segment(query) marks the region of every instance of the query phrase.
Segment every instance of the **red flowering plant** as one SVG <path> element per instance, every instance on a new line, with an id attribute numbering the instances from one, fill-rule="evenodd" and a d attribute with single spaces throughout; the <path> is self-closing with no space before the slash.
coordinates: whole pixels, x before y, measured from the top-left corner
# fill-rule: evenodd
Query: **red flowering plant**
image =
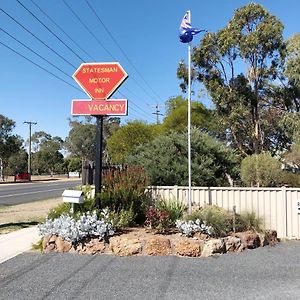
<path id="1" fill-rule="evenodd" d="M 146 218 L 145 225 L 149 226 L 150 228 L 155 230 L 159 233 L 165 233 L 169 228 L 171 224 L 170 215 L 167 211 L 158 209 L 154 207 L 150 206 L 147 212 L 146 213 Z"/>

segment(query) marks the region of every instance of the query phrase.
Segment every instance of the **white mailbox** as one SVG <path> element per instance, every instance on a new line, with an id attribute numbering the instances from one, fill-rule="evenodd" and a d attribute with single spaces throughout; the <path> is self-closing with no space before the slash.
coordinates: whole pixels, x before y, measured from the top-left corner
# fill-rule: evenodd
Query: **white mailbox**
<path id="1" fill-rule="evenodd" d="M 63 197 L 63 202 L 73 203 L 77 203 L 78 204 L 83 203 L 83 193 L 82 191 L 74 190 L 65 190 L 62 195 Z"/>

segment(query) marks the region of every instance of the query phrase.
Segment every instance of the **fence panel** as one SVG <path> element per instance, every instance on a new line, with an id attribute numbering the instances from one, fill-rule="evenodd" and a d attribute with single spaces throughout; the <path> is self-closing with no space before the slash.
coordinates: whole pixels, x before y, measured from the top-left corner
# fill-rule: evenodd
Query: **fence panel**
<path id="1" fill-rule="evenodd" d="M 275 229 L 280 238 L 300 238 L 300 215 L 297 210 L 297 204 L 300 200 L 300 189 L 292 188 L 249 188 L 215 187 L 192 187 L 192 204 L 195 209 L 206 205 L 216 205 L 231 211 L 235 205 L 237 213 L 247 212 L 255 212 L 257 216 L 261 217 L 266 229 Z M 149 191 L 153 200 L 160 198 L 169 201 L 176 201 L 188 205 L 188 187 L 176 186 L 151 186 Z"/>

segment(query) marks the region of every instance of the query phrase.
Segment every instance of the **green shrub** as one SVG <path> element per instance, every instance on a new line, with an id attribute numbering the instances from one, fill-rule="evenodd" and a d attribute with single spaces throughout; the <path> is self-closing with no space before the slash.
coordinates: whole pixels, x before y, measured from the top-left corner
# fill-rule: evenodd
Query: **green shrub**
<path id="1" fill-rule="evenodd" d="M 279 184 L 281 180 L 282 176 L 281 163 L 277 159 L 272 157 L 269 153 L 261 153 L 261 154 L 249 156 L 243 159 L 241 163 L 241 178 L 244 183 L 248 186 L 260 186 L 264 187 L 275 186 Z"/>
<path id="2" fill-rule="evenodd" d="M 256 216 L 255 212 L 244 212 L 244 213 L 236 215 L 236 231 L 254 230 L 258 232 L 259 232 L 263 231 L 263 223 L 262 219 Z"/>
<path id="3" fill-rule="evenodd" d="M 101 207 L 108 207 L 110 211 L 114 211 L 118 213 L 122 210 L 127 210 L 132 209 L 134 216 L 134 221 L 139 224 L 142 224 L 145 220 L 145 216 L 148 206 L 149 202 L 149 198 L 145 191 L 148 185 L 148 180 L 145 172 L 143 169 L 135 167 L 129 167 L 123 170 L 111 171 L 107 172 L 103 177 L 103 183 L 104 187 L 100 197 L 101 203 Z"/>
<path id="4" fill-rule="evenodd" d="M 62 203 L 61 203 L 54 208 L 50 210 L 50 212 L 48 214 L 48 219 L 52 219 L 53 220 L 60 217 L 63 214 L 68 214 L 70 212 L 71 204 L 69 203 L 64 202 Z"/>
<path id="5" fill-rule="evenodd" d="M 169 218 L 171 223 L 171 225 L 175 225 L 176 220 L 181 219 L 185 210 L 186 210 L 186 206 L 184 204 L 173 201 L 167 201 L 160 199 L 159 199 L 155 201 L 155 208 L 159 209 L 157 210 L 165 211 L 169 214 Z"/>
<path id="6" fill-rule="evenodd" d="M 189 220 L 196 221 L 198 218 L 202 224 L 204 221 L 206 225 L 209 226 L 213 227 L 215 236 L 224 236 L 231 232 L 233 227 L 233 221 L 232 214 L 227 211 L 224 209 L 217 206 L 213 206 L 209 205 L 208 206 L 192 212 L 191 214 L 185 216 L 185 220 Z"/>
<path id="7" fill-rule="evenodd" d="M 129 226 L 133 225 L 135 216 L 132 208 L 128 209 L 122 209 L 118 212 L 114 211 L 111 211 L 109 214 L 110 219 L 115 230 L 121 230 Z"/>

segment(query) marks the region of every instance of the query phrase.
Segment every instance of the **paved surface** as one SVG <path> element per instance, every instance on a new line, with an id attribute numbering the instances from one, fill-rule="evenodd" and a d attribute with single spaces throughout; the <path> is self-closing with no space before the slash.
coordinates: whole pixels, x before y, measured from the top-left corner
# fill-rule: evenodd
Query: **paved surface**
<path id="1" fill-rule="evenodd" d="M 66 189 L 75 187 L 77 185 L 81 184 L 81 180 L 68 179 L 70 180 L 62 180 L 42 182 L 16 183 L 18 184 L 4 184 L 0 186 L 0 205 L 14 205 L 24 203 L 56 197 L 61 196 L 62 192 Z"/>
<path id="2" fill-rule="evenodd" d="M 38 229 L 36 225 L 32 227 L 26 228 L 6 234 L 0 235 L 0 263 L 12 258 L 22 253 L 31 249 L 32 244 L 37 242 L 40 238 L 38 234 Z"/>
<path id="3" fill-rule="evenodd" d="M 217 258 L 144 257 L 122 257 L 103 255 L 89 256 L 73 254 L 49 254 L 25 253 L 0 264 L 0 299 L 134 299 L 293 299 L 300 299 L 300 241 L 283 242 L 274 247 L 266 247 L 247 251 L 243 253 L 226 254 Z"/>

